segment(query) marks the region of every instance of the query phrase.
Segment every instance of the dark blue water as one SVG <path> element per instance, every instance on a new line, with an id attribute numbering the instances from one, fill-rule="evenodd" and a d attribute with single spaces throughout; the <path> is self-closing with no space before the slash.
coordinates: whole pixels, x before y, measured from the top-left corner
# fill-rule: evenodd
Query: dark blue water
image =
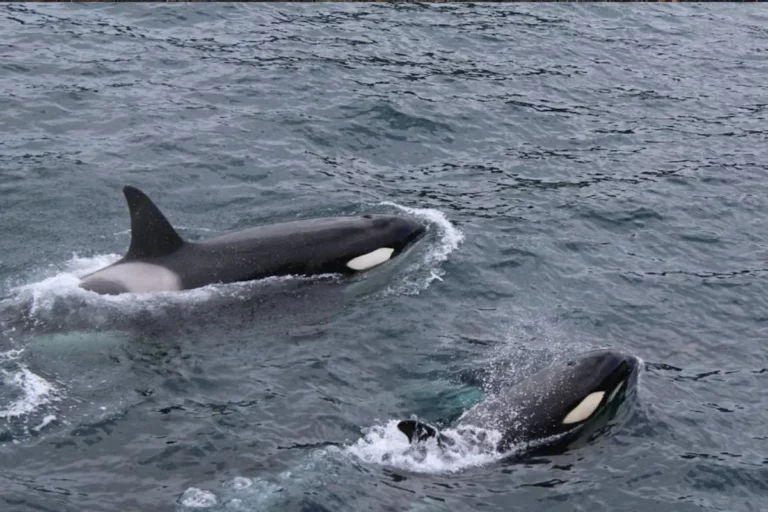
<path id="1" fill-rule="evenodd" d="M 764 510 L 768 506 L 767 355 L 768 313 L 768 10 L 760 6 L 458 5 L 9 5 L 0 8 L 0 319 L 0 508 L 4 511 L 246 510 L 250 511 L 625 510 L 639 511 Z M 101 298 L 78 290 L 76 276 L 118 258 L 129 242 L 128 217 L 119 189 L 128 183 L 144 189 L 189 239 L 280 220 L 368 212 L 410 212 L 430 226 L 428 236 L 415 251 L 357 281 L 284 279 L 146 297 Z M 432 421 L 453 417 L 481 397 L 461 376 L 473 370 L 510 383 L 568 355 L 597 346 L 631 351 L 645 362 L 636 397 L 625 404 L 612 429 L 592 443 L 561 455 L 514 465 L 482 453 L 446 461 L 438 452 L 413 457 L 393 421 L 414 415 Z"/>

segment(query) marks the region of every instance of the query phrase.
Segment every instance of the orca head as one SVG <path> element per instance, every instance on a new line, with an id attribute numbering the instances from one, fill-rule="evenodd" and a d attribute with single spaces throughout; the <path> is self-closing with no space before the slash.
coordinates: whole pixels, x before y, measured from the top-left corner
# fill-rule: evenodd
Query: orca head
<path id="1" fill-rule="evenodd" d="M 611 350 L 595 350 L 572 358 L 561 367 L 562 373 L 560 380 L 561 392 L 564 396 L 563 407 L 560 411 L 560 425 L 566 430 L 583 425 L 602 415 L 603 411 L 614 410 L 636 383 L 639 365 L 639 360 L 635 356 Z"/>
<path id="2" fill-rule="evenodd" d="M 414 219 L 395 215 L 364 215 L 363 218 L 371 222 L 369 229 L 372 235 L 380 237 L 383 245 L 394 249 L 393 256 L 398 254 L 417 240 L 427 231 L 421 223 Z"/>
<path id="3" fill-rule="evenodd" d="M 528 448 L 532 453 L 551 454 L 558 453 L 587 439 L 604 427 L 636 384 L 640 360 L 632 355 L 610 350 L 596 350 L 577 355 L 564 363 L 548 367 L 511 388 L 505 398 L 513 412 L 506 422 L 506 430 L 499 447 L 499 451 L 507 451 L 511 446 L 526 442 L 534 443 Z"/>
<path id="4" fill-rule="evenodd" d="M 373 215 L 367 214 L 360 218 L 361 223 L 357 225 L 360 235 L 356 238 L 351 252 L 358 254 L 345 262 L 347 268 L 356 271 L 362 271 L 370 269 L 383 263 L 398 255 L 424 235 L 426 229 L 422 224 L 413 219 L 392 215 Z"/>

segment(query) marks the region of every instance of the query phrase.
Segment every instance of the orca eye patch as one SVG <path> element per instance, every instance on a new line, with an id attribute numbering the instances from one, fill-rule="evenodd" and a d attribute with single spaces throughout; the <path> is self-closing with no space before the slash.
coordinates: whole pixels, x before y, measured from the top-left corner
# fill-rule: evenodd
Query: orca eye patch
<path id="1" fill-rule="evenodd" d="M 379 265 L 389 260 L 394 252 L 394 248 L 382 247 L 371 252 L 354 258 L 347 263 L 347 267 L 353 270 L 360 271 L 369 269 Z"/>
<path id="2" fill-rule="evenodd" d="M 590 394 L 586 397 L 563 419 L 562 423 L 566 425 L 581 422 L 589 418 L 596 410 L 600 404 L 605 394 L 603 391 L 597 391 Z"/>

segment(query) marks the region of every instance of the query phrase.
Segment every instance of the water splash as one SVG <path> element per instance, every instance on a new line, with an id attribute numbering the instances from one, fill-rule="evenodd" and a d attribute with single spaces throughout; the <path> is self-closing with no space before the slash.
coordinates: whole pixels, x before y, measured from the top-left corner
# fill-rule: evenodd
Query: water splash
<path id="1" fill-rule="evenodd" d="M 0 367 L 0 382 L 11 390 L 11 394 L 15 396 L 15 400 L 11 401 L 4 409 L 0 409 L 0 419 L 20 418 L 27 415 L 55 399 L 56 393 L 56 388 L 42 377 L 34 373 L 26 367 L 19 365 L 16 370 L 7 370 Z"/>
<path id="2" fill-rule="evenodd" d="M 165 307 L 196 305 L 215 299 L 243 300 L 253 296 L 254 291 L 287 282 L 299 284 L 307 282 L 330 281 L 340 278 L 335 273 L 308 277 L 302 276 L 276 276 L 253 281 L 223 284 L 213 284 L 189 290 L 138 294 L 102 295 L 82 289 L 79 285 L 81 277 L 120 260 L 120 255 L 108 254 L 86 258 L 75 256 L 64 264 L 55 275 L 36 282 L 11 288 L 9 297 L 0 302 L 0 310 L 6 318 L 21 319 L 23 324 L 34 327 L 58 324 L 65 321 L 76 325 L 78 321 L 90 327 L 109 326 L 120 316 L 142 314 L 162 314 Z"/>
<path id="3" fill-rule="evenodd" d="M 79 284 L 82 277 L 115 262 L 120 259 L 120 255 L 111 254 L 84 258 L 75 257 L 65 264 L 64 271 L 44 280 L 15 288 L 11 291 L 19 298 L 27 298 L 31 301 L 33 312 L 49 307 L 51 301 L 59 297 L 76 297 L 93 304 L 113 304 L 117 305 L 144 304 L 175 301 L 185 303 L 206 301 L 215 295 L 238 296 L 256 284 L 267 284 L 284 281 L 330 279 L 336 278 L 336 274 L 326 274 L 308 277 L 290 275 L 271 277 L 253 281 L 223 284 L 214 284 L 189 290 L 150 293 L 140 294 L 126 293 L 118 295 L 102 295 L 81 289 Z"/>
<path id="4" fill-rule="evenodd" d="M 438 235 L 438 243 L 427 251 L 413 274 L 405 278 L 404 282 L 393 291 L 414 295 L 424 290 L 435 280 L 442 281 L 445 272 L 439 265 L 447 260 L 450 254 L 457 249 L 464 239 L 464 235 L 457 227 L 453 225 L 444 213 L 436 209 L 408 207 L 389 201 L 378 203 L 383 206 L 392 206 L 413 216 L 424 220 L 436 228 Z"/>
<path id="5" fill-rule="evenodd" d="M 425 442 L 410 444 L 406 436 L 397 428 L 398 420 L 391 420 L 383 425 L 376 425 L 367 429 L 362 438 L 347 448 L 348 453 L 368 463 L 390 466 L 417 473 L 447 473 L 460 471 L 469 467 L 480 466 L 499 460 L 504 456 L 496 451 L 495 447 L 501 439 L 501 433 L 495 430 L 475 428 L 458 430 L 451 428 L 444 429 L 440 432 L 456 441 L 449 447 L 439 447 L 435 439 L 430 439 Z"/>
<path id="6" fill-rule="evenodd" d="M 57 419 L 56 414 L 50 414 L 50 409 L 45 407 L 60 398 L 60 393 L 57 387 L 40 375 L 35 373 L 23 362 L 24 348 L 18 346 L 8 329 L 4 329 L 1 333 L 3 342 L 3 349 L 0 353 L 0 427 L 8 432 L 0 432 L 0 437 L 7 437 L 7 433 L 15 438 L 19 433 L 23 436 L 29 435 L 30 431 L 38 432 Z M 48 414 L 43 419 L 34 413 L 42 412 Z M 31 429 L 30 424 L 34 425 Z"/>
<path id="7" fill-rule="evenodd" d="M 60 398 L 59 390 L 51 383 L 41 376 L 33 372 L 19 361 L 22 350 L 12 350 L 0 354 L 0 437 L 16 439 L 20 437 L 27 437 L 32 433 L 39 433 L 46 427 L 57 420 L 57 414 L 51 414 L 49 406 Z"/>

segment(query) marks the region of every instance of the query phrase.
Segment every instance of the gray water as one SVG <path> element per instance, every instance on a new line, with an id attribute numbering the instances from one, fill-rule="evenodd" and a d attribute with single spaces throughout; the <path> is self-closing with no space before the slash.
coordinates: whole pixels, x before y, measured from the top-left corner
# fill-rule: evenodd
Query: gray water
<path id="1" fill-rule="evenodd" d="M 0 509 L 6 511 L 247 510 L 251 511 L 622 510 L 640 511 L 766 510 L 768 486 L 768 400 L 766 393 L 768 297 L 768 11 L 761 6 L 658 5 L 71 5 L 6 4 L 0 8 L 0 385 Z M 421 218 L 430 232 L 413 252 L 359 279 L 281 279 L 145 297 L 102 298 L 77 290 L 77 275 L 117 259 L 129 244 L 128 216 L 120 190 L 125 183 L 143 188 L 189 240 L 289 218 L 402 211 Z M 477 371 L 496 382 L 514 382 L 549 363 L 597 346 L 629 351 L 645 361 L 636 396 L 625 404 L 610 430 L 590 444 L 556 456 L 512 464 L 483 453 L 447 460 L 438 453 L 412 454 L 393 422 L 414 415 L 436 423 L 453 418 L 482 395 L 463 375 Z"/>

